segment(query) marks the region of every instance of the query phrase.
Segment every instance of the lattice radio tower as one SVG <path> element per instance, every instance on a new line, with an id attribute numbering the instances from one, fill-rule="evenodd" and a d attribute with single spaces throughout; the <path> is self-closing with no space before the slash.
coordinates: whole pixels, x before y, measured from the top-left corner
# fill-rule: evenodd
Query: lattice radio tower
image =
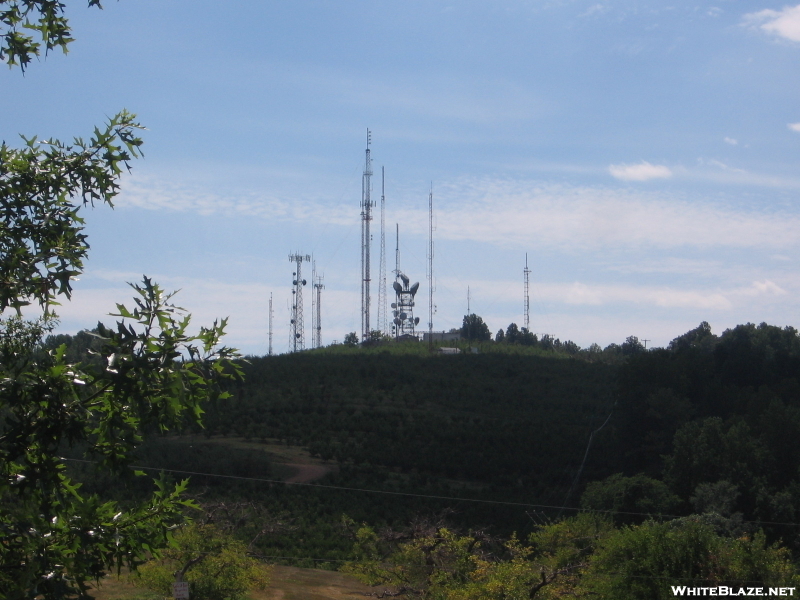
<path id="1" fill-rule="evenodd" d="M 524 326 L 526 331 L 530 332 L 530 314 L 529 316 L 530 308 L 529 285 L 529 276 L 531 271 L 528 267 L 527 252 L 526 254 L 524 274 Z"/>
<path id="2" fill-rule="evenodd" d="M 361 209 L 362 231 L 361 241 L 362 283 L 361 291 L 362 303 L 361 315 L 362 319 L 362 341 L 368 340 L 370 335 L 370 248 L 371 244 L 370 223 L 372 219 L 372 208 L 374 204 L 370 197 L 371 189 L 371 178 L 372 174 L 370 149 L 371 133 L 367 128 L 367 142 L 365 156 L 365 167 L 362 179 L 362 192 Z"/>
<path id="3" fill-rule="evenodd" d="M 387 334 L 387 290 L 386 261 L 385 238 L 385 171 L 383 166 L 382 169 L 381 217 L 380 255 L 379 276 L 378 305 L 377 314 L 377 322 L 376 326 L 383 334 Z"/>
<path id="4" fill-rule="evenodd" d="M 302 295 L 303 287 L 307 284 L 306 280 L 302 279 L 301 269 L 303 261 L 310 262 L 311 258 L 309 255 L 302 255 L 297 253 L 289 255 L 290 262 L 296 263 L 296 270 L 293 274 L 293 278 L 291 324 L 292 345 L 293 351 L 304 350 L 305 346 L 303 312 L 303 302 Z"/>
<path id="5" fill-rule="evenodd" d="M 428 260 L 428 267 L 427 272 L 429 288 L 429 319 L 428 323 L 429 335 L 429 341 L 432 346 L 433 339 L 433 318 L 436 308 L 433 301 L 434 285 L 433 267 L 434 249 L 433 233 L 434 229 L 433 212 L 433 205 L 432 182 L 429 194 L 429 239 L 427 256 Z"/>

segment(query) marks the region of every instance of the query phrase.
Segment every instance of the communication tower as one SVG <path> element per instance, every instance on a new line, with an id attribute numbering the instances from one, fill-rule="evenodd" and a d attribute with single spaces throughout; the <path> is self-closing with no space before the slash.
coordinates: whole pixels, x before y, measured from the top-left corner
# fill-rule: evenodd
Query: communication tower
<path id="1" fill-rule="evenodd" d="M 529 286 L 529 276 L 531 271 L 528 267 L 527 252 L 526 254 L 524 274 L 524 326 L 526 331 L 530 331 L 530 322 L 529 313 L 530 309 Z"/>
<path id="2" fill-rule="evenodd" d="M 317 313 L 316 309 L 317 299 L 317 294 L 312 292 L 312 334 L 311 347 L 316 349 L 316 335 L 317 325 L 316 321 Z M 312 263 L 312 276 L 311 274 L 312 289 L 317 279 L 316 270 L 316 262 L 312 254 L 311 265 Z"/>
<path id="3" fill-rule="evenodd" d="M 383 166 L 382 168 L 381 218 L 380 251 L 379 280 L 377 320 L 376 326 L 383 334 L 387 334 L 387 291 L 385 239 L 385 171 Z"/>
<path id="4" fill-rule="evenodd" d="M 306 280 L 302 279 L 301 269 L 303 261 L 310 262 L 311 258 L 310 255 L 303 255 L 297 253 L 289 255 L 290 262 L 296 263 L 296 270 L 293 274 L 292 305 L 291 318 L 291 346 L 294 352 L 304 349 L 305 340 L 304 335 L 303 306 L 302 294 L 303 288 L 307 283 Z"/>
<path id="5" fill-rule="evenodd" d="M 393 310 L 393 332 L 396 339 L 411 337 L 416 338 L 415 328 L 421 319 L 413 316 L 413 309 L 415 305 L 415 296 L 419 288 L 419 282 L 410 285 L 410 279 L 399 268 L 399 225 L 395 225 L 397 234 L 395 280 L 393 287 L 395 292 L 396 300 L 391 306 Z"/>
<path id="6" fill-rule="evenodd" d="M 312 347 L 317 348 L 322 347 L 321 338 L 321 292 L 324 287 L 323 280 L 323 276 L 317 276 L 315 275 L 313 279 L 314 296 L 315 300 L 313 332 L 313 342 Z"/>
<path id="7" fill-rule="evenodd" d="M 365 168 L 363 173 L 362 182 L 361 217 L 362 225 L 361 248 L 362 270 L 362 283 L 361 294 L 362 304 L 361 315 L 362 341 L 368 340 L 370 335 L 370 250 L 371 244 L 370 223 L 372 219 L 372 210 L 374 203 L 371 199 L 371 178 L 372 174 L 370 149 L 371 139 L 371 132 L 367 128 L 367 141 L 365 155 Z"/>
<path id="8" fill-rule="evenodd" d="M 268 355 L 271 356 L 273 355 L 273 344 L 272 346 L 273 338 L 273 296 L 271 292 L 269 302 L 269 340 Z"/>
<path id="9" fill-rule="evenodd" d="M 429 287 L 429 319 L 428 323 L 429 335 L 429 339 L 431 346 L 433 339 L 433 318 L 436 308 L 433 301 L 434 285 L 433 267 L 434 249 L 433 233 L 434 229 L 433 212 L 433 205 L 432 182 L 429 194 L 429 230 L 428 257 L 428 264 L 427 275 Z"/>

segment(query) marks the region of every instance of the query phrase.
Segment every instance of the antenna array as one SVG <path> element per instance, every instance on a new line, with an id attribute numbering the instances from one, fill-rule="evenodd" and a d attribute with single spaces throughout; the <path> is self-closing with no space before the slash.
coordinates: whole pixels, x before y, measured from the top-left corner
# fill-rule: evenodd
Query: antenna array
<path id="1" fill-rule="evenodd" d="M 395 302 L 391 304 L 393 317 L 393 331 L 396 339 L 416 338 L 415 328 L 419 323 L 419 317 L 414 317 L 413 310 L 415 303 L 415 296 L 419 288 L 419 282 L 411 284 L 408 276 L 399 269 L 399 224 L 396 224 L 396 267 L 394 271 L 395 279 L 393 286 L 396 298 Z"/>

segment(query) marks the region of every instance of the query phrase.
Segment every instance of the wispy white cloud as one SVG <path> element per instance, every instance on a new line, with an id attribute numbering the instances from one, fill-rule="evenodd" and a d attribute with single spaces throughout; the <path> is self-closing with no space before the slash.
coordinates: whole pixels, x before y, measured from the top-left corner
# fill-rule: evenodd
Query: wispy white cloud
<path id="1" fill-rule="evenodd" d="M 788 294 L 789 292 L 776 284 L 772 281 L 768 280 L 753 282 L 751 286 L 737 290 L 739 294 L 747 296 L 783 296 Z"/>
<path id="2" fill-rule="evenodd" d="M 559 282 L 536 282 L 535 293 L 537 300 L 560 305 L 595 307 L 611 306 L 622 309 L 626 306 L 633 306 L 656 309 L 701 309 L 711 311 L 729 311 L 735 307 L 758 299 L 763 301 L 769 298 L 785 297 L 789 292 L 774 282 L 766 279 L 743 286 L 733 286 L 717 289 L 703 289 L 664 285 L 660 286 L 614 283 L 603 284 L 577 281 L 571 283 Z M 519 283 L 515 281 L 502 282 L 492 281 L 471 281 L 471 290 L 476 298 L 481 296 L 492 298 L 498 289 L 519 287 Z"/>
<path id="3" fill-rule="evenodd" d="M 725 268 L 724 262 L 718 259 L 704 258 L 690 258 L 659 255 L 653 258 L 646 258 L 642 256 L 637 256 L 633 260 L 624 262 L 615 262 L 603 265 L 605 270 L 624 275 L 659 274 L 670 275 L 702 275 L 711 272 L 721 273 Z"/>
<path id="4" fill-rule="evenodd" d="M 727 144 L 732 145 L 738 145 L 738 140 L 729 137 L 725 137 L 723 141 Z"/>
<path id="5" fill-rule="evenodd" d="M 754 26 L 767 33 L 795 42 L 800 42 L 800 5 L 796 6 L 787 6 L 780 10 L 768 9 L 752 13 L 746 14 L 744 18 L 745 23 L 751 26 Z"/>
<path id="6" fill-rule="evenodd" d="M 719 160 L 715 159 L 709 159 L 699 158 L 697 163 L 701 166 L 711 166 L 724 171 L 735 172 L 735 173 L 744 174 L 747 172 L 743 169 L 733 167 Z"/>
<path id="7" fill-rule="evenodd" d="M 608 7 L 600 3 L 597 3 L 587 8 L 583 13 L 578 15 L 579 18 L 584 18 L 592 16 L 606 12 Z"/>
<path id="8" fill-rule="evenodd" d="M 672 176 L 672 172 L 668 167 L 661 165 L 654 165 L 645 161 L 638 164 L 622 164 L 609 166 L 609 171 L 612 176 L 623 181 L 645 181 L 653 179 L 668 178 Z"/>
<path id="9" fill-rule="evenodd" d="M 567 186 L 514 181 L 476 180 L 457 183 L 439 191 L 437 236 L 448 239 L 481 240 L 503 245 L 530 245 L 532 240 L 538 245 L 576 251 L 630 247 L 666 248 L 693 247 L 790 248 L 800 244 L 800 214 L 760 213 L 663 193 L 650 193 L 594 187 Z M 425 214 L 420 211 L 402 216 L 424 231 Z"/>
<path id="10" fill-rule="evenodd" d="M 798 123 L 790 123 L 787 125 L 789 129 L 796 132 L 800 132 L 800 122 L 796 122 Z"/>
<path id="11" fill-rule="evenodd" d="M 713 167 L 713 169 L 682 169 L 681 174 L 681 181 L 694 181 L 719 184 L 727 186 L 744 186 L 786 191 L 795 190 L 800 190 L 800 178 L 782 175 L 755 172 L 744 169 L 732 167 L 716 159 L 698 158 L 698 167 Z"/>
<path id="12" fill-rule="evenodd" d="M 324 214 L 326 220 L 333 224 L 347 225 L 352 222 L 352 213 L 344 205 L 332 205 L 319 200 L 300 199 L 288 196 L 281 197 L 261 191 L 253 192 L 220 193 L 212 190 L 208 187 L 144 177 L 131 176 L 125 183 L 122 192 L 114 202 L 120 207 L 131 207 L 149 210 L 159 210 L 177 212 L 193 212 L 203 215 L 225 214 L 233 216 L 239 215 L 281 221 L 305 221 Z"/>
<path id="13" fill-rule="evenodd" d="M 638 287 L 627 285 L 605 285 L 589 286 L 576 283 L 565 290 L 564 302 L 568 304 L 592 304 L 596 305 L 628 303 L 641 304 L 662 308 L 699 308 L 715 310 L 729 310 L 732 306 L 731 302 L 723 293 L 663 288 Z"/>
<path id="14" fill-rule="evenodd" d="M 660 248 L 706 247 L 768 248 L 786 253 L 800 244 L 800 214 L 792 212 L 761 212 L 724 205 L 672 193 L 543 183 L 534 181 L 465 178 L 436 186 L 434 190 L 438 239 L 479 241 L 502 246 L 529 245 L 532 239 L 540 246 L 574 250 L 641 247 Z M 358 221 L 358 211 L 349 203 L 322 198 L 310 200 L 288 196 L 282 198 L 258 193 L 223 195 L 201 188 L 149 181 L 132 182 L 120 198 L 120 205 L 155 210 L 190 211 L 233 218 L 263 219 L 272 222 L 325 222 L 333 225 L 350 227 Z M 395 204 L 412 208 L 392 209 L 392 218 L 402 223 L 409 234 L 427 231 L 427 209 L 410 197 L 413 192 L 396 193 Z M 715 167 L 735 171 L 721 163 Z"/>

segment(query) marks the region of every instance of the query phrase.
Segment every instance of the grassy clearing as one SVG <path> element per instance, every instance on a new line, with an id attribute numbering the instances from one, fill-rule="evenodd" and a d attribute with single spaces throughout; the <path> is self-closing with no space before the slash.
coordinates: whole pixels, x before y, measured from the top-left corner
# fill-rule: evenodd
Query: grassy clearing
<path id="1" fill-rule="evenodd" d="M 253 600 L 332 600 L 351 599 L 364 596 L 371 592 L 380 591 L 379 589 L 363 585 L 351 576 L 336 572 L 283 566 L 275 566 L 273 573 L 273 581 L 269 589 L 264 592 L 252 595 Z"/>
<path id="2" fill-rule="evenodd" d="M 109 575 L 102 579 L 99 586 L 93 588 L 90 592 L 97 600 L 163 600 L 161 595 L 135 586 L 127 582 L 127 575 L 123 574 L 119 579 L 116 575 Z"/>
<path id="3" fill-rule="evenodd" d="M 249 441 L 241 437 L 216 437 L 207 438 L 201 435 L 189 435 L 169 438 L 171 442 L 188 445 L 213 445 L 253 451 L 263 452 L 270 463 L 273 478 L 279 480 L 286 481 L 298 475 L 298 466 L 306 465 L 322 467 L 327 472 L 337 472 L 338 466 L 334 462 L 322 460 L 311 456 L 307 449 L 297 446 L 289 446 L 279 443 L 275 440 L 268 440 L 266 444 L 259 441 Z"/>
<path id="4" fill-rule="evenodd" d="M 324 464 L 321 460 L 311 456 L 307 450 L 297 446 L 288 446 L 280 444 L 273 440 L 268 440 L 266 444 L 259 441 L 248 441 L 242 437 L 231 437 L 215 436 L 208 438 L 203 435 L 183 435 L 183 436 L 169 438 L 176 443 L 182 443 L 190 445 L 201 444 L 213 444 L 248 450 L 255 450 L 266 453 L 269 460 L 274 462 L 308 464 Z"/>

